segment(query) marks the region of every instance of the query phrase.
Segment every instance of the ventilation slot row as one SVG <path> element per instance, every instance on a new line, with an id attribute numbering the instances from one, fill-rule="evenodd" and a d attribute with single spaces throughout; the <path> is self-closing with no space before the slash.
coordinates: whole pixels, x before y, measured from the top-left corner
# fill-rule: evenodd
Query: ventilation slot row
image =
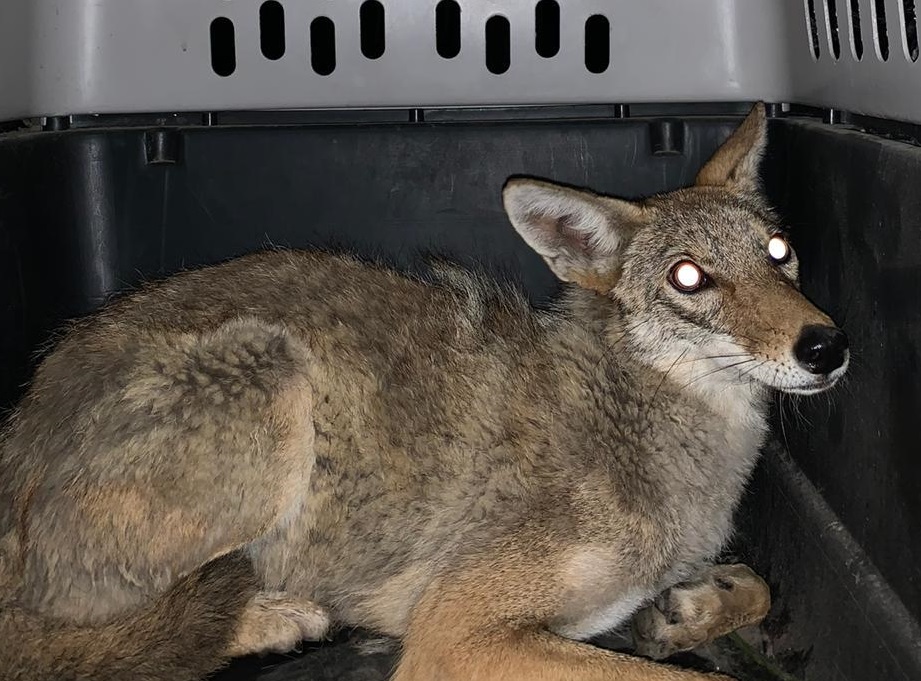
<path id="1" fill-rule="evenodd" d="M 285 6 L 278 0 L 266 0 L 260 4 L 258 12 L 259 43 L 262 57 L 275 62 L 285 57 L 287 47 Z M 369 60 L 381 59 L 386 50 L 386 13 L 384 3 L 379 0 L 365 0 L 358 8 L 358 41 L 361 54 Z M 326 16 L 317 16 L 310 21 L 307 32 L 310 68 L 318 74 L 326 77 L 335 71 L 337 64 L 336 28 L 332 19 Z M 460 54 L 462 46 L 462 10 L 458 0 L 439 0 L 435 6 L 434 31 L 436 53 L 443 59 L 454 59 Z M 534 6 L 534 51 L 545 60 L 557 57 L 561 50 L 561 7 L 558 0 L 538 0 Z M 501 14 L 494 14 L 485 21 L 485 67 L 491 74 L 504 75 L 512 66 L 512 29 L 509 19 Z M 606 15 L 594 14 L 584 21 L 584 66 L 589 73 L 598 74 L 607 71 L 611 63 L 611 23 Z M 215 74 L 224 77 L 232 75 L 237 67 L 235 25 L 228 17 L 217 17 L 210 24 L 211 67 Z M 914 26 L 914 0 L 906 0 L 905 18 Z M 857 0 L 850 0 L 855 8 Z M 814 0 L 807 0 L 811 7 Z"/>

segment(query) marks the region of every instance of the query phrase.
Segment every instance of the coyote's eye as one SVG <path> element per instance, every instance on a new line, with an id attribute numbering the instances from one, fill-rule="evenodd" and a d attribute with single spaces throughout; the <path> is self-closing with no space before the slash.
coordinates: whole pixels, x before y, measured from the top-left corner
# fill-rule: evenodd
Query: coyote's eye
<path id="1" fill-rule="evenodd" d="M 777 264 L 784 264 L 789 260 L 791 253 L 791 249 L 785 238 L 778 234 L 776 234 L 770 238 L 768 245 L 768 252 L 771 259 Z"/>
<path id="2" fill-rule="evenodd" d="M 682 260 L 673 266 L 669 274 L 669 283 L 677 290 L 684 293 L 692 293 L 697 291 L 704 287 L 707 283 L 707 276 L 700 267 L 693 262 L 688 260 Z"/>

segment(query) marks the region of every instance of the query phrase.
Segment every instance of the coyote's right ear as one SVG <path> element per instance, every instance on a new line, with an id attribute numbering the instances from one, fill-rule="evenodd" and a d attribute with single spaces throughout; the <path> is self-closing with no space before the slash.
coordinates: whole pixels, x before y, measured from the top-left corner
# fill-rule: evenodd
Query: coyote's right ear
<path id="1" fill-rule="evenodd" d="M 645 209 L 637 204 L 534 179 L 513 178 L 508 181 L 503 190 L 503 203 L 511 223 L 527 243 L 542 256 L 551 269 L 560 279 L 605 294 L 610 292 L 617 280 L 623 249 L 639 225 L 646 221 Z"/>
<path id="2" fill-rule="evenodd" d="M 762 103 L 758 103 L 744 120 L 699 172 L 695 181 L 696 186 L 719 186 L 751 191 L 756 191 L 760 188 L 759 167 L 767 141 L 767 124 L 765 108 Z"/>

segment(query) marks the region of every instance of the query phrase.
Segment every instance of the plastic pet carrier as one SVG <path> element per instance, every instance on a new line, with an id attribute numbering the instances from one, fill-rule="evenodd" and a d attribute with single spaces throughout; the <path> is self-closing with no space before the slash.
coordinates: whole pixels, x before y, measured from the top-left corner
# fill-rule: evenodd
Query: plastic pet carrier
<path id="1" fill-rule="evenodd" d="M 687 184 L 756 100 L 767 101 L 771 133 L 762 175 L 799 251 L 804 291 L 846 328 L 855 357 L 847 384 L 828 398 L 776 404 L 774 438 L 748 490 L 732 549 L 771 584 L 775 603 L 765 622 L 677 662 L 727 670 L 741 679 L 921 680 L 921 190 L 921 69 L 916 0 L 144 0 L 2 0 L 0 16 L 0 403 L 13 406 L 34 368 L 34 354 L 64 320 L 88 313 L 114 293 L 168 274 L 269 246 L 338 246 L 412 268 L 421 252 L 437 251 L 520 280 L 537 304 L 556 293 L 555 278 L 507 224 L 498 193 L 507 176 L 526 173 L 626 197 L 647 195 Z M 338 640 L 286 656 L 237 661 L 221 679 L 384 679 L 393 662 L 392 650 L 369 648 L 360 632 L 345 632 Z M 613 634 L 600 644 L 630 647 Z"/>

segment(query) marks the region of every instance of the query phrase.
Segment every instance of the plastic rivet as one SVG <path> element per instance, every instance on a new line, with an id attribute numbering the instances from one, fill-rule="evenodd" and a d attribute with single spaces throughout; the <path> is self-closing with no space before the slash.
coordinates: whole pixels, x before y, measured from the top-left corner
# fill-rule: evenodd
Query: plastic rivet
<path id="1" fill-rule="evenodd" d="M 181 137 L 178 131 L 171 129 L 158 129 L 147 131 L 144 138 L 146 164 L 151 165 L 176 164 L 180 161 L 181 143 Z"/>
<path id="2" fill-rule="evenodd" d="M 668 155 L 680 155 L 684 153 L 684 125 L 682 121 L 664 120 L 659 120 L 650 123 L 649 132 L 650 145 L 652 154 L 657 156 Z"/>

